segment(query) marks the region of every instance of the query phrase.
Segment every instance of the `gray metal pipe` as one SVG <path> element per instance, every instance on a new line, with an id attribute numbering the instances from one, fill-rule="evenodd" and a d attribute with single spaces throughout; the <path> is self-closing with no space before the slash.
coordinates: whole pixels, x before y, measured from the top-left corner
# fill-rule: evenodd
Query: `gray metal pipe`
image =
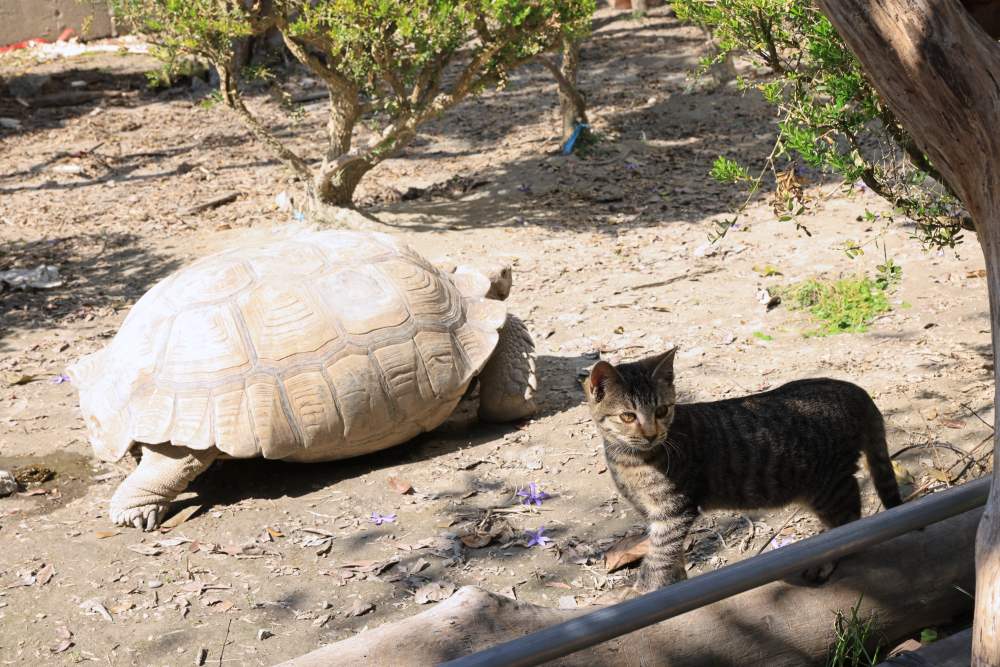
<path id="1" fill-rule="evenodd" d="M 485 650 L 444 663 L 440 667 L 526 667 L 538 665 L 687 612 L 858 551 L 908 532 L 968 511 L 984 504 L 989 492 L 991 478 L 983 478 L 879 513 L 795 543 L 661 589 L 631 600 L 610 606 Z"/>

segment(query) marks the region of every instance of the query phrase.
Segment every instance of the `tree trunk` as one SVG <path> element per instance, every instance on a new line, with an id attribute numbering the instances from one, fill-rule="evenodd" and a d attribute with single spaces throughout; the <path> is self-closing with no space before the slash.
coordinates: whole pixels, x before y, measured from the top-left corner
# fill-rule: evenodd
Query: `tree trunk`
<path id="1" fill-rule="evenodd" d="M 404 148 L 416 137 L 413 118 L 406 122 L 402 122 L 374 145 L 357 154 L 346 153 L 333 158 L 328 156 L 317 174 L 308 187 L 308 211 L 311 217 L 321 221 L 329 217 L 327 209 L 330 207 L 353 208 L 353 195 L 363 176 L 384 160 L 398 154 Z M 331 146 L 329 155 L 336 155 L 336 149 Z M 346 136 L 347 145 L 350 146 L 350 136 Z M 331 134 L 331 139 L 337 135 Z"/>
<path id="2" fill-rule="evenodd" d="M 973 602 L 957 588 L 968 590 L 973 585 L 975 530 L 981 511 L 973 510 L 843 559 L 829 582 L 818 588 L 797 583 L 774 582 L 546 664 L 594 667 L 629 665 L 672 667 L 717 667 L 759 665 L 787 667 L 824 664 L 834 636 L 834 611 L 847 611 L 859 602 L 862 618 L 874 611 L 879 631 L 889 643 L 969 612 Z M 430 665 L 453 659 L 566 620 L 595 608 L 569 611 L 536 606 L 467 586 L 450 599 L 418 615 L 367 631 L 284 663 L 281 667 L 318 667 L 328 665 L 392 665 L 396 667 Z"/>
<path id="3" fill-rule="evenodd" d="M 555 78 L 558 86 L 562 127 L 562 142 L 567 141 L 575 130 L 577 123 L 587 124 L 586 103 L 577 86 L 580 42 L 563 37 L 561 60 L 558 65 L 546 57 L 540 58 L 542 62 Z"/>
<path id="4" fill-rule="evenodd" d="M 328 146 L 326 161 L 331 162 L 349 153 L 351 148 L 353 131 L 360 115 L 357 92 L 353 89 L 349 91 L 338 90 L 331 86 L 329 90 L 329 115 L 327 124 Z"/>
<path id="5" fill-rule="evenodd" d="M 365 155 L 344 155 L 331 162 L 325 161 L 307 190 L 309 204 L 308 211 L 316 215 L 326 207 L 339 207 L 352 208 L 354 193 L 363 176 L 375 166 Z"/>
<path id="6" fill-rule="evenodd" d="M 994 355 L 994 378 L 1000 369 L 1000 197 L 1000 85 L 1000 46 L 988 33 L 996 26 L 980 26 L 957 0 L 819 0 L 819 5 L 860 61 L 877 90 L 935 167 L 955 189 L 973 218 L 986 261 Z M 973 639 L 973 666 L 1000 666 L 1000 511 L 1000 492 L 997 469 L 979 532 L 976 553 L 977 570 L 976 609 Z M 1000 442 L 994 440 L 994 461 Z"/>

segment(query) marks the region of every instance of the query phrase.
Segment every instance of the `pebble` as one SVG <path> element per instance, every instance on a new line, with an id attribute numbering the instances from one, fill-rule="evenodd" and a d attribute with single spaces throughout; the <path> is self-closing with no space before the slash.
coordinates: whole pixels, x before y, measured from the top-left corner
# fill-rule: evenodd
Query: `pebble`
<path id="1" fill-rule="evenodd" d="M 18 485 L 16 480 L 11 472 L 4 470 L 0 470 L 0 497 L 4 497 L 10 495 L 18 490 Z"/>

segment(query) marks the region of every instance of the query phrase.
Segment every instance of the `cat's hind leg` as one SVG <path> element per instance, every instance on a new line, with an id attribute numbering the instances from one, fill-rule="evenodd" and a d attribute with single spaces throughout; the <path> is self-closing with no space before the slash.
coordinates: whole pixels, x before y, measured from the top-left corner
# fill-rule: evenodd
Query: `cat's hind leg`
<path id="1" fill-rule="evenodd" d="M 861 512 L 861 496 L 857 479 L 851 474 L 840 478 L 835 482 L 828 485 L 809 504 L 826 529 L 835 528 L 860 518 Z M 838 562 L 832 561 L 808 569 L 803 574 L 803 578 L 810 583 L 820 584 L 828 580 L 836 568 Z"/>

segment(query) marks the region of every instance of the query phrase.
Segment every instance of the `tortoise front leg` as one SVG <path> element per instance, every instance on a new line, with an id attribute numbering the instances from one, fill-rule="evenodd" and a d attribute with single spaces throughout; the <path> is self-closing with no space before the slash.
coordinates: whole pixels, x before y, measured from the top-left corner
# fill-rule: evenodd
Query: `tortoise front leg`
<path id="1" fill-rule="evenodd" d="M 219 453 L 214 447 L 203 452 L 169 444 L 141 445 L 142 454 L 138 467 L 119 486 L 110 501 L 110 518 L 115 525 L 133 527 L 150 531 L 158 527 L 164 517 L 170 502 L 187 487 L 191 480 L 208 468 Z"/>
<path id="2" fill-rule="evenodd" d="M 534 415 L 537 410 L 534 400 L 537 385 L 534 344 L 526 327 L 520 319 L 510 314 L 501 330 L 496 348 L 483 370 L 479 375 L 480 395 L 479 417 L 485 421 L 498 422 L 513 421 Z"/>

